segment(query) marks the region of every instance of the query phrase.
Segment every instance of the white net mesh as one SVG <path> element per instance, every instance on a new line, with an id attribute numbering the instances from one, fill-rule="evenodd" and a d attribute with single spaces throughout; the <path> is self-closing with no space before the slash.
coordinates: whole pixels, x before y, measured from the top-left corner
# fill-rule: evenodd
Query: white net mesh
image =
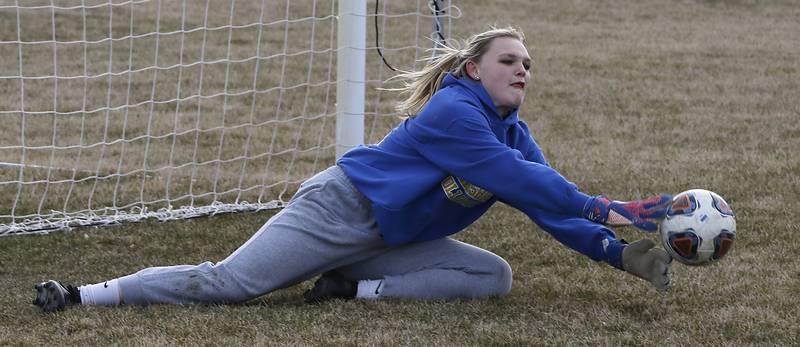
<path id="1" fill-rule="evenodd" d="M 249 211 L 280 207 L 304 179 L 334 163 L 336 79 L 336 1 L 238 1 L 232 0 L 184 1 L 0 1 L 0 149 L 0 236 L 43 232 L 83 225 L 97 225 L 152 218 L 165 220 L 236 211 Z M 447 38 L 450 19 L 461 14 L 447 2 L 367 2 L 366 142 L 378 141 L 398 121 L 392 110 L 395 95 L 377 90 L 391 74 L 377 52 L 397 68 L 407 70 L 417 67 L 434 46 L 430 38 Z"/>

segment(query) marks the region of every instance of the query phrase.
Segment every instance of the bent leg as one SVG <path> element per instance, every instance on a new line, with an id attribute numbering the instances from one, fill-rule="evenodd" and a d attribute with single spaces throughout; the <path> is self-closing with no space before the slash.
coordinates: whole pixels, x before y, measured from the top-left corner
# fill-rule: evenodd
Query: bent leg
<path id="1" fill-rule="evenodd" d="M 506 295 L 510 291 L 512 283 L 512 270 L 505 260 L 491 252 L 450 238 L 435 240 L 401 246 L 361 262 L 338 268 L 339 272 L 352 280 L 383 279 L 379 297 L 438 300 L 469 299 Z"/>

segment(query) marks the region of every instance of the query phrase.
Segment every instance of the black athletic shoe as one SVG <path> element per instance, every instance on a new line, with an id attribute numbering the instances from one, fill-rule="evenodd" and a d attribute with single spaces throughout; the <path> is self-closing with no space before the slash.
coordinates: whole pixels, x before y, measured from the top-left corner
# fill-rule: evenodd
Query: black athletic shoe
<path id="1" fill-rule="evenodd" d="M 357 281 L 349 280 L 334 269 L 325 273 L 316 281 L 314 287 L 304 293 L 304 301 L 309 304 L 318 303 L 333 299 L 342 299 L 349 300 L 355 298 L 357 290 Z"/>
<path id="2" fill-rule="evenodd" d="M 35 285 L 37 295 L 33 302 L 34 305 L 39 306 L 44 312 L 53 312 L 61 310 L 68 306 L 69 306 L 81 303 L 79 289 L 70 285 L 65 287 L 58 282 L 53 280 L 51 280 Z"/>

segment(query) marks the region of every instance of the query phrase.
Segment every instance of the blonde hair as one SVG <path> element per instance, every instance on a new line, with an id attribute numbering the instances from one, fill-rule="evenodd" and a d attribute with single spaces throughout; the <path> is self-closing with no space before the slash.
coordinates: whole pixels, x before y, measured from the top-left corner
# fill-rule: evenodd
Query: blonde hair
<path id="1" fill-rule="evenodd" d="M 429 102 L 435 92 L 439 90 L 446 74 L 451 73 L 456 77 L 460 78 L 467 75 L 466 66 L 468 61 L 480 62 L 481 57 L 488 51 L 489 45 L 493 39 L 507 37 L 514 38 L 524 43 L 524 36 L 523 32 L 512 27 L 500 28 L 491 27 L 490 30 L 471 36 L 465 43 L 466 49 L 459 49 L 447 45 L 443 47 L 444 53 L 432 58 L 424 68 L 419 71 L 401 73 L 395 77 L 407 80 L 401 88 L 393 89 L 409 96 L 396 105 L 396 110 L 405 116 L 413 117 Z"/>

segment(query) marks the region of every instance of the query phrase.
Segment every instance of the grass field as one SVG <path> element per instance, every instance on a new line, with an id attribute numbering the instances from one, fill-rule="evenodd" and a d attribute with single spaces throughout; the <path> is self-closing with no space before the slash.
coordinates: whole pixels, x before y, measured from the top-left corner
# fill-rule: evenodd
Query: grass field
<path id="1" fill-rule="evenodd" d="M 412 345 L 416 346 L 529 345 L 706 345 L 721 346 L 800 345 L 800 316 L 796 303 L 800 293 L 800 225 L 792 218 L 800 208 L 800 104 L 795 100 L 800 93 L 800 5 L 793 1 L 540 1 L 523 0 L 495 3 L 473 0 L 455 2 L 464 14 L 452 30 L 463 38 L 492 24 L 517 26 L 525 32 L 535 61 L 531 88 L 521 113 L 551 164 L 586 192 L 624 200 L 659 192 L 675 193 L 692 188 L 705 188 L 723 195 L 737 214 L 738 240 L 724 261 L 707 267 L 672 266 L 674 288 L 659 293 L 645 282 L 568 250 L 532 224 L 521 212 L 499 204 L 457 238 L 495 252 L 512 264 L 515 285 L 507 298 L 453 302 L 334 302 L 316 306 L 302 305 L 301 294 L 311 282 L 269 294 L 244 305 L 218 306 L 84 307 L 46 316 L 31 304 L 34 283 L 53 277 L 70 283 L 93 283 L 135 272 L 143 267 L 221 260 L 247 239 L 273 212 L 246 213 L 166 223 L 146 222 L 103 228 L 85 228 L 43 236 L 2 237 L 0 245 L 0 345 Z M 622 228 L 617 233 L 629 241 L 657 237 Z M 371 141 L 379 140 L 387 126 L 368 122 Z M 390 97 L 385 96 L 375 109 L 391 110 Z"/>

